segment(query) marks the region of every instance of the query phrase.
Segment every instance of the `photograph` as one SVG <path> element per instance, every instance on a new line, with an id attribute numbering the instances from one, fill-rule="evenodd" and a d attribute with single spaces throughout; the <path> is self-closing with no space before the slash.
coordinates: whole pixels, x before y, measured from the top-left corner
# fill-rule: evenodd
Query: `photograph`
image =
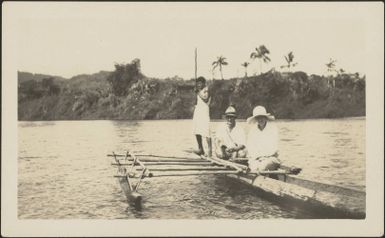
<path id="1" fill-rule="evenodd" d="M 2 129 L 1 224 L 3 236 L 273 236 L 383 236 L 384 208 L 384 2 L 53 2 L 7 2 L 2 3 Z"/>

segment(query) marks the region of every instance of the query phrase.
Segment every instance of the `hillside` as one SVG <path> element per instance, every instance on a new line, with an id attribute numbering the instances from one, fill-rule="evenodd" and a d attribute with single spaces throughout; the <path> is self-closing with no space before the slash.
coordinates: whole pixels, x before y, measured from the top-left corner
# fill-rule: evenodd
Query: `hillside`
<path id="1" fill-rule="evenodd" d="M 90 75 L 81 75 L 68 79 L 47 76 L 37 79 L 35 75 L 19 71 L 18 114 L 18 120 L 67 120 L 100 119 L 138 120 L 143 119 L 185 119 L 192 118 L 196 97 L 194 92 L 195 80 L 183 80 L 179 78 L 157 79 L 149 78 L 140 73 L 140 69 L 128 64 L 117 67 L 115 72 L 107 72 L 103 71 Z M 326 77 L 315 75 L 308 75 L 303 72 L 284 73 L 278 72 L 270 72 L 257 76 L 231 79 L 227 80 L 208 80 L 209 86 L 212 97 L 212 102 L 210 109 L 211 119 L 220 119 L 228 104 L 234 104 L 239 112 L 239 118 L 245 118 L 251 115 L 253 107 L 257 105 L 263 105 L 279 119 L 329 118 L 365 116 L 365 78 L 350 74 L 342 74 L 332 77 Z M 135 73 L 135 77 L 129 78 Z"/>
<path id="2" fill-rule="evenodd" d="M 35 74 L 27 72 L 18 71 L 18 82 L 21 83 L 30 80 L 38 81 L 38 82 L 45 78 L 54 78 L 56 82 L 64 80 L 67 80 L 64 78 L 59 76 L 55 76 L 43 74 Z"/>

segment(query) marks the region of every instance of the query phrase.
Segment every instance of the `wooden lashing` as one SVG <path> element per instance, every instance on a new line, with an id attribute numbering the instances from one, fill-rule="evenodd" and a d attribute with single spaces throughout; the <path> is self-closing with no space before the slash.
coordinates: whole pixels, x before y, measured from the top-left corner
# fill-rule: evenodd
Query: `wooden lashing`
<path id="1" fill-rule="evenodd" d="M 135 186 L 134 191 L 135 192 L 137 191 L 142 180 L 143 179 L 146 177 L 146 174 L 149 174 L 149 171 L 143 163 L 137 158 L 135 154 L 130 153 L 129 155 L 133 158 L 133 162 L 131 168 L 131 173 L 134 169 L 134 167 L 137 163 L 142 169 L 140 173 L 140 176 L 137 178 L 139 179 Z M 128 155 L 128 152 L 127 153 Z"/>
<path id="2" fill-rule="evenodd" d="M 115 161 L 118 166 L 117 171 L 117 175 L 115 176 L 126 176 L 126 168 L 122 166 L 122 165 L 118 159 L 117 160 L 117 156 L 113 151 L 112 153 Z"/>

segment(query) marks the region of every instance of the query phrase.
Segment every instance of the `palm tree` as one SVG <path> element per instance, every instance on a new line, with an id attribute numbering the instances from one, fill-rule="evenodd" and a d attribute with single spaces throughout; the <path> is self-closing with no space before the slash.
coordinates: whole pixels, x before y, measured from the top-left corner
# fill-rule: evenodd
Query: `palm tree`
<path id="1" fill-rule="evenodd" d="M 335 70 L 336 64 L 334 64 L 338 61 L 331 59 L 333 58 L 330 58 L 328 63 L 324 64 L 327 66 L 327 71 L 330 72 L 336 72 L 336 68 Z"/>
<path id="2" fill-rule="evenodd" d="M 247 77 L 247 68 L 250 63 L 248 62 L 243 62 L 245 63 L 241 64 L 241 66 L 245 67 L 245 77 Z"/>
<path id="3" fill-rule="evenodd" d="M 294 67 L 299 63 L 295 62 L 297 63 L 293 63 L 294 59 L 294 54 L 291 52 L 289 52 L 287 56 L 285 55 L 284 57 L 287 63 L 287 65 L 284 65 L 280 67 L 283 68 L 288 68 L 290 72 L 290 70 L 291 67 Z"/>
<path id="4" fill-rule="evenodd" d="M 336 62 L 338 61 L 331 59 L 333 58 L 330 58 L 328 63 L 324 64 L 327 66 L 327 71 L 330 72 L 328 83 L 330 86 L 330 79 L 332 79 L 332 72 L 337 72 L 337 73 L 339 72 L 335 69 L 336 65 Z M 335 82 L 336 81 L 332 80 L 332 87 L 335 87 Z"/>
<path id="5" fill-rule="evenodd" d="M 270 54 L 270 51 L 263 45 L 261 45 L 255 49 L 256 51 L 257 52 L 252 52 L 250 56 L 251 59 L 255 59 L 258 58 L 260 62 L 260 74 L 262 74 L 262 60 L 265 63 L 267 63 L 271 61 L 271 59 L 266 55 Z"/>
<path id="6" fill-rule="evenodd" d="M 222 66 L 228 65 L 227 61 L 226 63 L 226 58 L 222 56 L 217 57 L 217 60 L 212 63 L 213 69 L 214 72 L 215 68 L 219 67 L 219 68 L 221 75 L 222 80 L 224 79 L 223 76 L 222 70 Z"/>

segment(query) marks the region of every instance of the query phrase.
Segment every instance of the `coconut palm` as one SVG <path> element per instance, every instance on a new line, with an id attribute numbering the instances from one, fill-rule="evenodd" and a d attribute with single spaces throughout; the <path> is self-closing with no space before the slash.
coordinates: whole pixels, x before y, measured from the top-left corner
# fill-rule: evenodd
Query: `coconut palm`
<path id="1" fill-rule="evenodd" d="M 337 61 L 331 58 L 330 58 L 328 63 L 324 64 L 327 66 L 327 71 L 330 73 L 328 83 L 330 86 L 330 78 L 332 81 L 332 86 L 335 87 L 335 82 L 332 78 L 332 72 L 337 72 L 338 74 L 338 71 L 336 69 L 336 63 Z"/>
<path id="2" fill-rule="evenodd" d="M 283 68 L 288 68 L 290 72 L 290 70 L 291 67 L 294 67 L 299 63 L 295 62 L 297 63 L 293 63 L 294 59 L 294 54 L 291 52 L 289 52 L 287 56 L 285 55 L 284 57 L 287 63 L 287 65 L 284 65 L 280 67 Z"/>
<path id="3" fill-rule="evenodd" d="M 245 62 L 242 64 L 240 65 L 243 66 L 245 69 L 245 77 L 247 77 L 247 68 L 250 63 L 249 62 Z"/>
<path id="4" fill-rule="evenodd" d="M 217 60 L 212 63 L 213 69 L 214 71 L 218 66 L 219 68 L 219 72 L 220 70 L 222 80 L 224 79 L 223 77 L 222 66 L 228 65 L 228 62 L 226 62 L 226 58 L 222 56 L 217 57 Z"/>
<path id="5" fill-rule="evenodd" d="M 267 63 L 271 61 L 271 60 L 268 56 L 269 53 L 270 55 L 270 51 L 263 45 L 261 45 L 255 49 L 255 52 L 252 52 L 250 56 L 251 59 L 255 59 L 258 58 L 260 63 L 260 74 L 262 74 L 262 60 L 265 63 Z"/>
<path id="6" fill-rule="evenodd" d="M 328 63 L 324 64 L 327 66 L 327 71 L 330 72 L 335 72 L 335 70 L 336 64 L 334 64 L 338 61 L 331 59 L 333 58 L 330 58 Z"/>

